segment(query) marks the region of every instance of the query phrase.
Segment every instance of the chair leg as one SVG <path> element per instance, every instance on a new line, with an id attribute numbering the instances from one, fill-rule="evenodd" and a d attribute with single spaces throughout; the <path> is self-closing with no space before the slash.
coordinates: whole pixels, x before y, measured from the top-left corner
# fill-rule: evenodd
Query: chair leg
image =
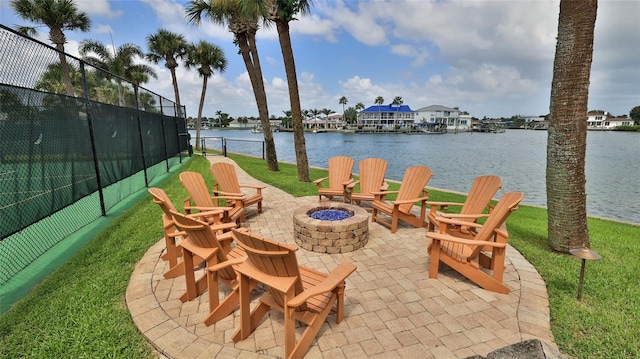
<path id="1" fill-rule="evenodd" d="M 270 307 L 262 302 L 252 311 L 250 311 L 250 293 L 251 295 L 250 285 L 251 279 L 248 277 L 240 274 L 239 292 L 240 312 L 240 326 L 233 335 L 232 339 L 234 343 L 247 338 L 258 325 L 261 320 L 269 311 Z"/>
<path id="2" fill-rule="evenodd" d="M 195 298 L 196 287 L 195 272 L 194 274 L 193 254 L 185 249 L 183 252 L 183 264 L 185 276 L 186 287 L 186 291 L 180 299 L 182 303 Z M 186 294 L 186 298 L 182 299 Z"/>
<path id="3" fill-rule="evenodd" d="M 310 323 L 309 323 L 297 342 L 290 351 L 286 351 L 288 338 L 290 340 L 286 333 L 288 328 L 286 323 L 287 319 L 285 314 L 285 356 L 288 358 L 303 358 L 325 321 L 332 309 L 336 301 L 336 295 L 334 294 L 321 312 L 316 314 Z M 295 319 L 291 318 L 293 322 L 293 341 L 295 341 Z M 291 308 L 291 315 L 293 315 L 294 308 Z"/>
<path id="4" fill-rule="evenodd" d="M 214 324 L 223 319 L 233 312 L 235 308 L 239 306 L 240 300 L 239 286 L 237 286 L 231 290 L 233 291 L 216 307 L 212 308 L 210 303 L 210 312 L 206 319 L 205 318 L 204 324 L 207 326 Z M 258 282 L 252 280 L 249 286 L 250 293 L 257 286 Z"/>
<path id="5" fill-rule="evenodd" d="M 430 259 L 429 278 L 437 278 L 438 274 L 440 247 L 440 241 L 433 239 L 430 248 L 429 246 L 430 252 Z"/>

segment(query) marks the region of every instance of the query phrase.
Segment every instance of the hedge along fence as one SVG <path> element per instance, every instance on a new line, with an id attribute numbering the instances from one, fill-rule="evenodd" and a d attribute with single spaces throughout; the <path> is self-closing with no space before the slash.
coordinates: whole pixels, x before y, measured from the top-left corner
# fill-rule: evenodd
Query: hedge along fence
<path id="1" fill-rule="evenodd" d="M 0 287 L 72 233 L 101 217 L 127 196 L 145 187 L 154 179 L 180 164 L 189 146 L 183 108 L 178 108 L 174 102 L 67 54 L 58 52 L 55 48 L 19 34 L 0 24 L 0 166 Z M 66 60 L 71 86 L 62 78 L 61 58 Z"/>

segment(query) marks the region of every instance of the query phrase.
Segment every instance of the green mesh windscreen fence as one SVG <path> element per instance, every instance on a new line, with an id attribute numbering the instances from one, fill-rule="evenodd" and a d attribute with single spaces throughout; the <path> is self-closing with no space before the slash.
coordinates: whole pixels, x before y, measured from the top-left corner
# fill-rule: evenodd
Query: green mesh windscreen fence
<path id="1" fill-rule="evenodd" d="M 117 76 L 92 67 L 78 59 L 58 52 L 50 46 L 22 36 L 0 24 L 0 286 L 64 238 L 100 217 L 129 195 L 144 188 L 155 178 L 168 172 L 171 167 L 179 163 L 188 149 L 188 138 L 184 119 L 173 102 L 143 88 L 138 87 Z M 61 58 L 66 62 L 68 77 L 62 74 Z"/>

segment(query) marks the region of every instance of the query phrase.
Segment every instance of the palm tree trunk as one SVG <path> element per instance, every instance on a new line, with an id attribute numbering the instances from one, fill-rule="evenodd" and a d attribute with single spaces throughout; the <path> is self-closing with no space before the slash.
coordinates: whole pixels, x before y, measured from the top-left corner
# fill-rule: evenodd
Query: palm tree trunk
<path id="1" fill-rule="evenodd" d="M 263 135 L 265 140 L 265 150 L 268 169 L 272 171 L 279 171 L 274 139 L 270 127 L 266 94 L 263 81 L 255 39 L 255 34 L 248 34 L 243 32 L 236 34 L 240 51 L 245 63 L 245 65 L 249 74 L 255 98 L 263 131 Z"/>
<path id="2" fill-rule="evenodd" d="M 289 24 L 285 21 L 277 20 L 276 23 L 287 79 L 292 115 L 292 119 L 294 138 L 294 145 L 295 149 L 298 174 L 298 180 L 302 182 L 310 182 L 308 161 L 306 149 L 299 94 L 295 64 L 289 30 Z"/>
<path id="3" fill-rule="evenodd" d="M 202 120 L 202 114 L 205 98 L 207 85 L 208 81 L 208 77 L 204 75 L 203 80 L 203 87 L 201 92 L 201 96 L 199 105 L 197 118 L 196 123 L 196 150 L 200 149 L 198 144 L 200 143 L 200 135 Z"/>
<path id="4" fill-rule="evenodd" d="M 177 111 L 177 117 L 181 118 L 183 117 L 182 110 L 179 93 L 178 84 L 177 80 L 176 75 L 175 67 L 170 68 L 170 70 L 172 78 L 172 82 L 174 90 L 174 94 L 176 103 Z M 198 145 L 196 142 L 196 149 L 198 149 Z"/>
<path id="5" fill-rule="evenodd" d="M 67 96 L 75 96 L 75 94 L 71 80 L 64 50 L 63 44 L 56 44 L 56 48 L 57 48 L 60 61 L 61 70 L 66 91 Z"/>
<path id="6" fill-rule="evenodd" d="M 581 1 L 561 0 L 556 51 L 554 65 L 550 105 L 550 119 L 548 133 L 546 179 L 548 216 L 548 235 L 549 245 L 555 250 L 566 252 L 572 248 L 589 247 L 589 239 L 586 208 L 585 163 L 589 80 L 593 53 L 594 28 L 597 10 L 597 0 L 585 0 Z"/>

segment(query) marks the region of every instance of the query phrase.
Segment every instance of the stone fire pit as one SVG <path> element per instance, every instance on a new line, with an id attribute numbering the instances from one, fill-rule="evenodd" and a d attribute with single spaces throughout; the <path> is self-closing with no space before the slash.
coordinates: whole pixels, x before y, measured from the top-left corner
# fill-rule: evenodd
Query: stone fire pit
<path id="1" fill-rule="evenodd" d="M 369 216 L 366 210 L 359 207 L 343 203 L 329 203 L 323 204 L 304 206 L 296 210 L 293 215 L 294 231 L 294 237 L 297 244 L 304 249 L 321 253 L 341 253 L 350 252 L 364 246 L 368 240 L 368 224 Z M 315 212 L 329 209 L 346 211 L 353 216 L 340 220 L 325 220 L 315 219 L 310 216 Z"/>

